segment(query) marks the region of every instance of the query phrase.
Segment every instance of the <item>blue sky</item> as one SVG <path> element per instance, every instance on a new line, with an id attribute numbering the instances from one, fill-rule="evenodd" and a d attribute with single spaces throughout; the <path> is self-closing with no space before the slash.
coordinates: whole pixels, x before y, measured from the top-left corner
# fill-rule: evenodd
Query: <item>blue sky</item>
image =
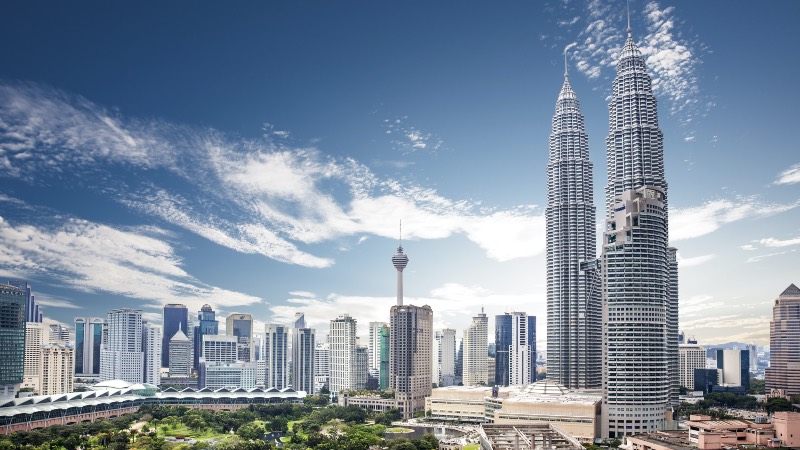
<path id="1" fill-rule="evenodd" d="M 398 222 L 403 219 L 403 243 L 410 260 L 405 277 L 407 302 L 433 306 L 436 326 L 463 329 L 483 304 L 490 315 L 518 309 L 537 315 L 541 343 L 545 333 L 544 203 L 547 144 L 556 97 L 563 81 L 563 50 L 569 46 L 570 80 L 582 104 L 595 170 L 595 203 L 602 218 L 608 97 L 617 53 L 625 39 L 625 2 L 571 1 L 493 5 L 477 2 L 371 2 L 153 3 L 48 3 L 33 1 L 0 4 L 0 41 L 5 42 L 0 78 L 0 276 L 30 279 L 49 319 L 70 323 L 75 316 L 102 315 L 111 307 L 136 306 L 158 321 L 163 303 L 183 302 L 194 311 L 207 302 L 222 314 L 249 312 L 261 321 L 285 321 L 299 310 L 324 334 L 329 319 L 346 312 L 357 318 L 363 333 L 369 320 L 386 320 L 393 300 L 395 275 L 390 259 L 397 245 Z M 680 254 L 681 328 L 704 344 L 737 340 L 767 344 L 772 301 L 791 282 L 797 283 L 800 240 L 800 155 L 796 138 L 798 6 L 797 2 L 632 2 L 631 25 L 655 80 L 670 191 L 670 235 Z"/>

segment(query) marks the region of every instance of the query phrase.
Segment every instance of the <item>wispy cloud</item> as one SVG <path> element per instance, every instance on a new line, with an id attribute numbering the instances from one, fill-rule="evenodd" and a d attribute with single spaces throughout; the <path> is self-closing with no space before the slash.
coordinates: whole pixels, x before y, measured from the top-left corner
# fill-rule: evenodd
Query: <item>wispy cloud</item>
<path id="1" fill-rule="evenodd" d="M 709 261 L 715 258 L 715 254 L 710 254 L 693 257 L 687 258 L 682 257 L 680 251 L 677 256 L 678 262 L 680 268 L 690 267 L 699 265 Z"/>
<path id="2" fill-rule="evenodd" d="M 80 181 L 82 187 L 94 189 L 135 210 L 184 229 L 238 252 L 260 254 L 278 261 L 310 267 L 327 267 L 334 263 L 333 257 L 316 255 L 317 244 L 346 236 L 396 237 L 396 220 L 401 216 L 408 225 L 403 236 L 409 239 L 439 239 L 462 233 L 486 251 L 487 256 L 501 261 L 534 255 L 542 251 L 543 216 L 540 209 L 527 205 L 503 211 L 487 209 L 478 202 L 455 200 L 440 196 L 436 191 L 407 182 L 377 176 L 371 169 L 354 159 L 327 157 L 314 148 L 289 147 L 285 134 L 267 123 L 263 140 L 246 140 L 210 130 L 186 127 L 155 120 L 139 121 L 113 114 L 83 98 L 31 84 L 0 84 L 0 167 L 0 177 L 12 177 L 33 184 Z M 407 150 L 436 150 L 442 140 L 405 124 L 403 117 L 386 126 L 388 130 L 408 145 Z M 125 166 L 125 177 L 119 178 L 119 166 Z"/>
<path id="3" fill-rule="evenodd" d="M 682 28 L 683 23 L 678 17 L 674 7 L 663 7 L 657 2 L 651 1 L 644 4 L 644 10 L 631 9 L 633 34 L 645 59 L 652 77 L 654 91 L 656 95 L 667 100 L 669 111 L 685 124 L 690 123 L 694 117 L 705 112 L 714 105 L 708 100 L 698 86 L 697 67 L 701 62 L 704 48 L 697 38 L 689 35 Z M 614 4 L 597 0 L 588 0 L 577 6 L 570 5 L 561 9 L 553 8 L 554 13 L 560 16 L 556 21 L 557 25 L 565 29 L 565 35 L 571 31 L 577 34 L 578 45 L 572 50 L 571 55 L 577 69 L 591 80 L 598 79 L 608 85 L 607 80 L 611 78 L 625 39 L 625 4 Z M 575 9 L 585 11 L 583 16 L 574 15 Z M 687 142 L 693 142 L 694 136 L 686 135 Z M 554 41 L 563 40 L 564 36 L 553 36 Z M 640 29 L 637 22 L 645 25 Z M 565 39 L 574 39 L 571 35 Z"/>
<path id="4" fill-rule="evenodd" d="M 783 247 L 796 245 L 800 245 L 800 237 L 796 238 L 788 239 L 784 240 L 776 239 L 771 237 L 769 238 L 765 238 L 758 241 L 759 243 L 768 247 Z"/>
<path id="5" fill-rule="evenodd" d="M 740 249 L 747 251 L 754 251 L 758 248 L 751 244 L 746 244 L 741 246 L 740 245 Z"/>
<path id="6" fill-rule="evenodd" d="M 170 244 L 148 234 L 122 231 L 105 225 L 78 219 L 56 219 L 49 225 L 14 224 L 0 217 L 0 263 L 6 271 L 25 276 L 45 274 L 74 289 L 85 292 L 102 292 L 150 301 L 157 305 L 180 301 L 197 309 L 204 303 L 222 306 L 242 306 L 260 302 L 259 298 L 205 284 L 188 274 Z M 75 308 L 71 302 L 44 296 L 42 304 L 57 307 Z"/>
<path id="7" fill-rule="evenodd" d="M 791 184 L 800 183 L 800 164 L 796 164 L 791 167 L 785 170 L 779 174 L 774 184 L 780 185 L 783 184 Z"/>
<path id="8" fill-rule="evenodd" d="M 778 252 L 767 254 L 759 255 L 751 257 L 746 260 L 747 263 L 753 263 L 761 261 L 765 259 L 786 254 L 795 252 L 795 248 L 791 250 L 783 251 L 782 252 Z"/>
<path id="9" fill-rule="evenodd" d="M 721 199 L 708 201 L 701 206 L 672 210 L 670 216 L 670 241 L 676 241 L 699 237 L 715 231 L 725 224 L 741 220 L 765 217 L 788 211 L 797 207 L 799 202 L 786 204 L 768 203 L 755 196 L 748 197 L 738 197 L 734 199 Z"/>
<path id="10" fill-rule="evenodd" d="M 407 124 L 408 118 L 404 116 L 396 119 L 385 119 L 383 123 L 386 134 L 390 136 L 391 141 L 395 149 L 400 151 L 405 154 L 421 151 L 435 152 L 440 149 L 443 143 L 442 139 L 431 133 L 424 132 L 417 127 Z"/>

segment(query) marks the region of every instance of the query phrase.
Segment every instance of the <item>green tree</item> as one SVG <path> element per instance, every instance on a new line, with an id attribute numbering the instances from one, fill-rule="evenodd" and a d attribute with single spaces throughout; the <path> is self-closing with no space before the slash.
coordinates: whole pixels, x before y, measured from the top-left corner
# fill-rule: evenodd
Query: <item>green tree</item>
<path id="1" fill-rule="evenodd" d="M 437 450 L 439 443 L 438 439 L 432 434 L 426 433 L 423 437 L 416 441 L 415 444 L 417 450 Z"/>
<path id="2" fill-rule="evenodd" d="M 248 423 L 239 427 L 237 432 L 236 432 L 238 436 L 245 440 L 259 440 L 263 438 L 265 432 L 264 428 L 260 425 L 256 423 Z"/>
<path id="3" fill-rule="evenodd" d="M 783 398 L 769 398 L 765 404 L 765 408 L 768 413 L 771 414 L 777 411 L 792 411 L 792 405 L 790 401 Z"/>

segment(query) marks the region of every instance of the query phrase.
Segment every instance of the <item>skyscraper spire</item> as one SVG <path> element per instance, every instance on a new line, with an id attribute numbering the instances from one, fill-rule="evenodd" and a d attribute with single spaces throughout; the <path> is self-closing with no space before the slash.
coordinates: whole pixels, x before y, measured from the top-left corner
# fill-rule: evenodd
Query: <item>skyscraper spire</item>
<path id="1" fill-rule="evenodd" d="M 599 278 L 597 269 L 595 247 L 595 209 L 593 203 L 592 163 L 589 157 L 588 139 L 578 99 L 569 82 L 566 52 L 572 45 L 565 47 L 565 74 L 564 83 L 557 99 L 549 142 L 549 155 L 547 169 L 546 243 L 547 263 L 547 345 L 548 377 L 570 388 L 598 388 L 601 382 L 601 355 Z"/>
<path id="2" fill-rule="evenodd" d="M 403 249 L 401 243 L 401 236 L 400 238 L 400 244 L 397 249 L 397 253 L 392 257 L 392 262 L 397 271 L 397 305 L 402 307 L 403 303 L 403 279 L 402 274 L 403 270 L 407 265 L 409 260 L 407 256 L 403 253 Z"/>
<path id="3" fill-rule="evenodd" d="M 630 22 L 630 1 L 628 0 L 626 1 L 627 15 L 627 32 L 629 37 L 633 36 L 632 35 L 632 30 Z"/>

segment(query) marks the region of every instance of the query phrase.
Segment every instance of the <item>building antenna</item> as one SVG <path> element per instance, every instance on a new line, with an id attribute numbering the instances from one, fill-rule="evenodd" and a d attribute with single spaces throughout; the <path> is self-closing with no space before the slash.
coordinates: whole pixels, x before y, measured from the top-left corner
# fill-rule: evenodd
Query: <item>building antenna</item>
<path id="1" fill-rule="evenodd" d="M 400 219 L 399 224 L 399 247 L 402 248 L 402 219 Z"/>
<path id="2" fill-rule="evenodd" d="M 629 37 L 631 36 L 632 32 L 630 21 L 630 0 L 626 0 L 627 14 L 627 32 Z"/>
<path id="3" fill-rule="evenodd" d="M 564 77 L 567 78 L 568 76 L 567 54 L 569 47 L 570 46 L 566 46 L 564 50 L 564 64 L 565 68 Z"/>

